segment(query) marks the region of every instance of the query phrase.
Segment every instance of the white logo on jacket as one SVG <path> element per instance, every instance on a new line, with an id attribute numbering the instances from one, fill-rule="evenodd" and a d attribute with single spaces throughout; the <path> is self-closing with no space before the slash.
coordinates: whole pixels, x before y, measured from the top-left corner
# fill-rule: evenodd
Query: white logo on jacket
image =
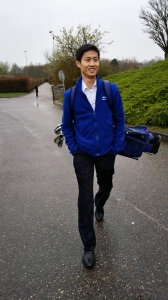
<path id="1" fill-rule="evenodd" d="M 107 97 L 106 96 L 102 96 L 102 100 L 107 100 Z"/>

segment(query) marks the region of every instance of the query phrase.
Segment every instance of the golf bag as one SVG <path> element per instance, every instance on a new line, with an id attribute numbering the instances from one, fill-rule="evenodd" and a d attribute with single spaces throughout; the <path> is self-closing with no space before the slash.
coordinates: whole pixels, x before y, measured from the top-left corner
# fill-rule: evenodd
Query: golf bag
<path id="1" fill-rule="evenodd" d="M 149 154 L 155 154 L 157 153 L 160 146 L 161 139 L 160 135 L 149 132 L 146 126 L 142 125 L 137 126 L 133 126 L 127 127 L 125 124 L 125 138 L 123 148 L 118 154 L 127 157 L 137 159 L 141 156 L 143 152 Z M 104 88 L 109 106 L 113 113 L 114 119 L 117 119 L 112 101 L 113 101 L 112 96 L 110 84 L 111 83 L 107 81 L 103 81 Z M 55 128 L 54 132 L 58 135 L 57 136 L 54 140 L 55 143 L 60 147 L 62 147 L 64 139 L 63 132 L 62 134 L 61 128 L 61 124 L 60 124 Z M 76 85 L 71 88 L 70 103 L 71 111 L 72 117 L 73 115 L 73 105 L 75 100 L 76 92 Z"/>
<path id="2" fill-rule="evenodd" d="M 141 156 L 143 152 L 149 154 L 156 154 L 158 151 L 160 144 L 161 138 L 160 136 L 156 134 L 152 134 L 152 133 L 148 131 L 146 126 L 141 125 L 139 126 L 129 127 L 125 127 L 125 137 L 123 150 L 118 153 L 120 155 L 131 158 L 137 159 Z"/>

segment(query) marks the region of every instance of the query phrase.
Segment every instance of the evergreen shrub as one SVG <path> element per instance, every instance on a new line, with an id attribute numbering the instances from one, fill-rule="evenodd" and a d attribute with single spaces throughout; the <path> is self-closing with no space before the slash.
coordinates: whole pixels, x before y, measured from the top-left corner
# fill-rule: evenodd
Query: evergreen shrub
<path id="1" fill-rule="evenodd" d="M 44 84 L 44 79 L 42 78 L 21 77 L 13 77 L 11 78 L 0 78 L 0 93 L 7 93 L 22 92 L 26 92 L 28 93 L 32 91 L 36 85 L 40 86 L 43 82 Z"/>
<path id="2" fill-rule="evenodd" d="M 108 80 L 117 84 L 122 96 L 126 118 L 127 124 L 134 125 L 139 125 L 139 124 L 156 126 L 163 127 L 168 127 L 168 59 L 158 62 L 150 66 L 146 67 L 136 70 L 132 70 L 116 74 L 108 75 L 102 79 Z"/>

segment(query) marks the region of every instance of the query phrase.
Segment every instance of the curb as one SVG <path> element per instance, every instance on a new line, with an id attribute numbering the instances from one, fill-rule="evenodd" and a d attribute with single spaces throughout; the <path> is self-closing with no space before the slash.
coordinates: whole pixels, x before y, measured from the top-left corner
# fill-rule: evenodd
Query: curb
<path id="1" fill-rule="evenodd" d="M 62 103 L 58 102 L 60 101 L 54 100 L 53 99 L 53 104 L 57 105 L 57 104 L 61 106 L 62 106 Z"/>

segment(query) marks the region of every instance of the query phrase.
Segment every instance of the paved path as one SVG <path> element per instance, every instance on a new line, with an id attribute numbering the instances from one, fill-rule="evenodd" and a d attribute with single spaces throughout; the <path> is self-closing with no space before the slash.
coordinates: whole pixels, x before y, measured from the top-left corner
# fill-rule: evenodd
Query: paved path
<path id="1" fill-rule="evenodd" d="M 84 268 L 81 261 L 83 250 L 77 228 L 77 185 L 72 164 L 72 159 L 66 147 L 59 149 L 53 142 L 55 135 L 53 131 L 57 124 L 61 122 L 62 108 L 53 104 L 50 85 L 46 83 L 39 88 L 39 99 L 35 98 L 35 92 L 21 98 L 0 100 L 0 183 L 1 207 L 0 211 L 1 241 L 0 245 L 1 249 L 1 276 L 0 299 L 5 300 L 51 299 L 80 300 L 105 299 L 128 300 L 132 299 L 145 300 L 168 300 L 168 294 L 168 155 L 168 144 L 161 143 L 160 152 L 155 156 L 144 155 L 137 161 L 121 157 L 117 157 L 113 192 L 106 206 L 104 223 L 100 224 L 95 223 L 97 238 L 96 258 L 97 262 L 95 268 L 89 271 Z M 97 187 L 95 182 L 95 192 Z"/>

